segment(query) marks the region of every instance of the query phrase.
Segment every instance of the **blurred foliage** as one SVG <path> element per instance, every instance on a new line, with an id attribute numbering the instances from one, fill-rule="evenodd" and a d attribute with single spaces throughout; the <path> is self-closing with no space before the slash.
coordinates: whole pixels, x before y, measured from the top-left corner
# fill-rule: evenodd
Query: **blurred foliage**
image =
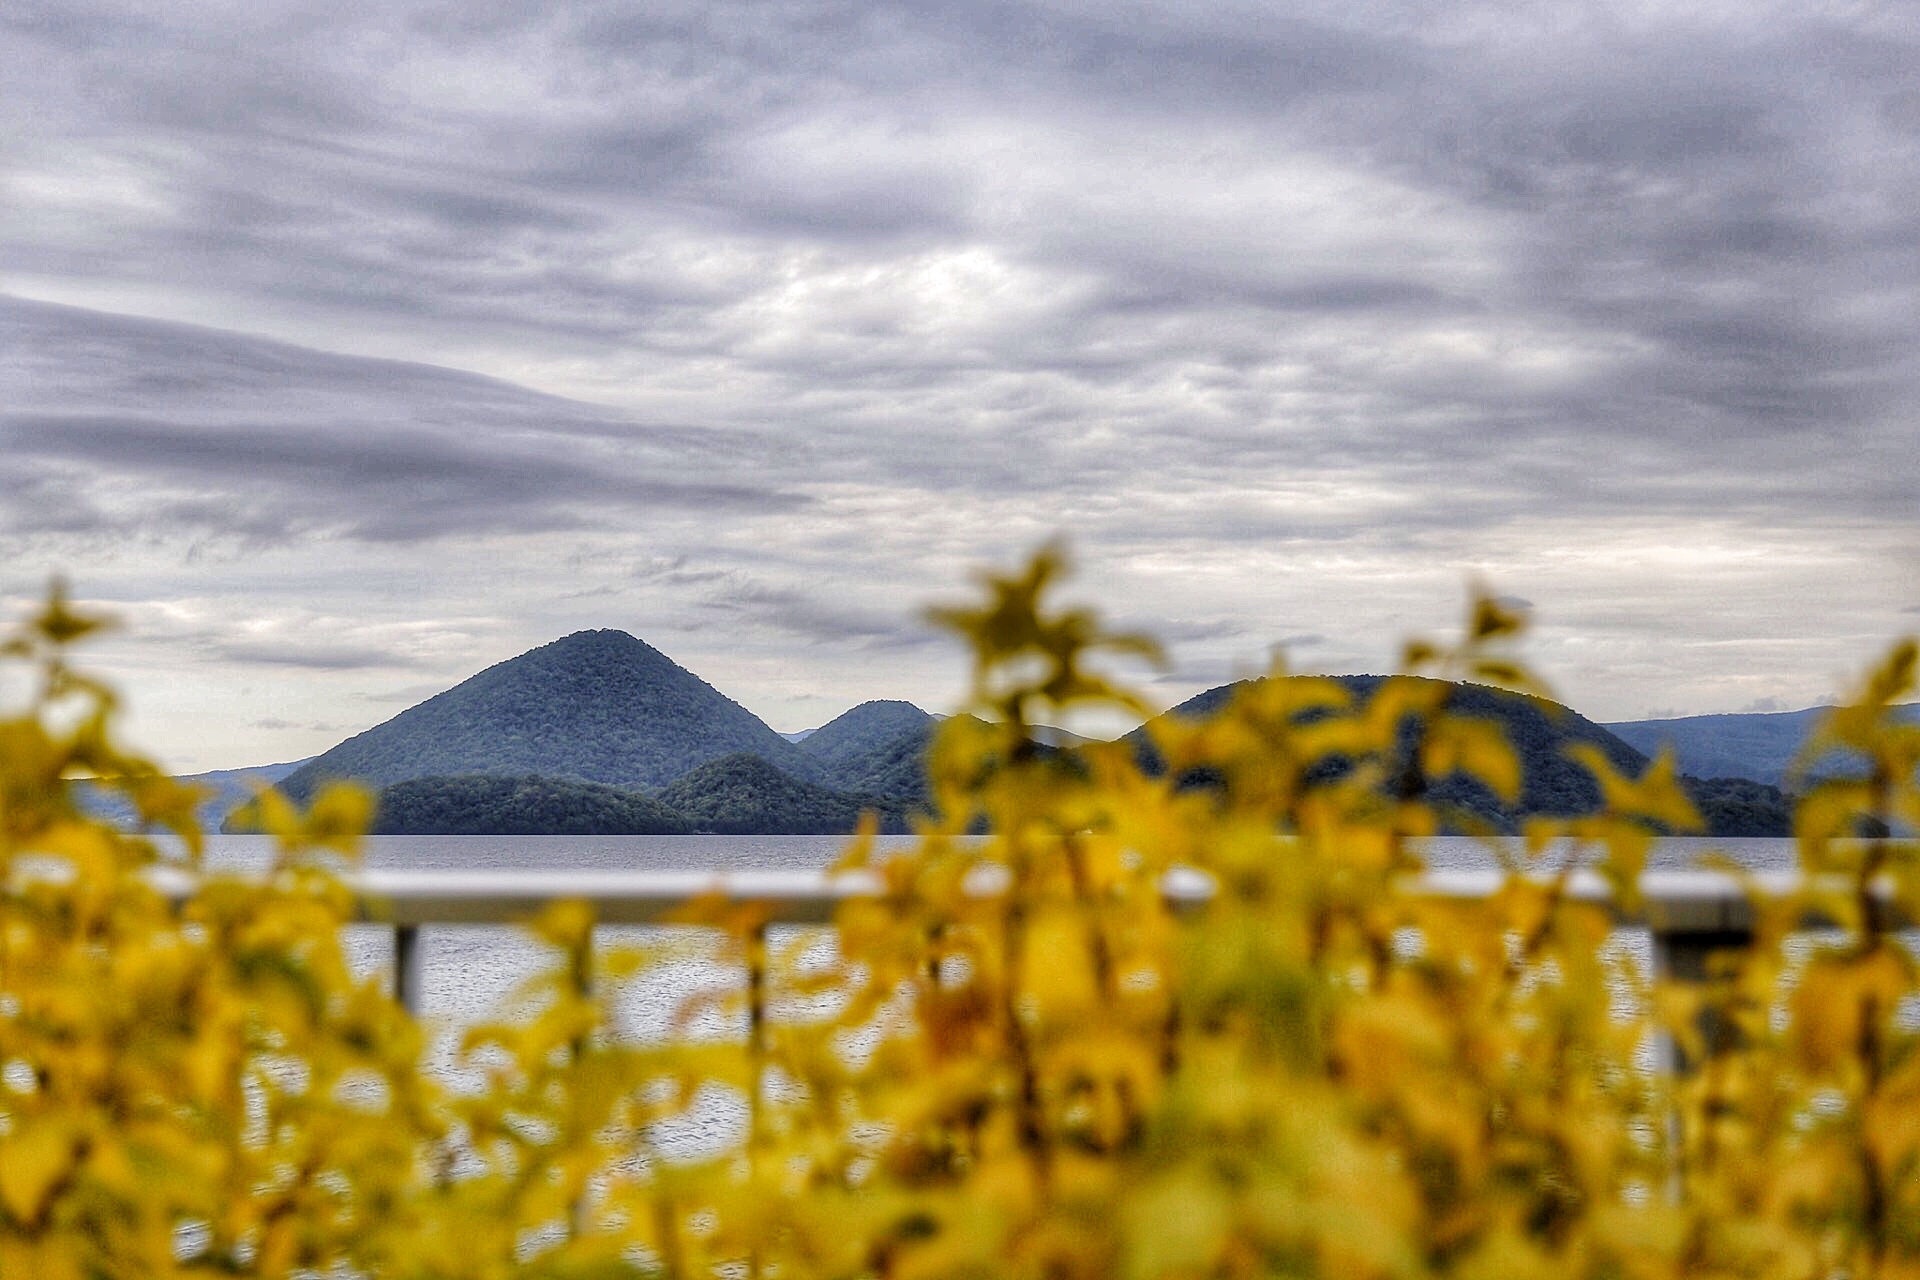
<path id="1" fill-rule="evenodd" d="M 1590 748 L 1605 757 L 1612 771 L 1635 778 L 1652 762 L 1636 748 L 1568 707 L 1534 694 L 1454 680 L 1444 688 L 1424 690 L 1412 705 L 1443 704 L 1451 716 L 1485 723 L 1503 737 L 1521 768 L 1518 794 L 1499 795 L 1475 775 L 1458 771 L 1431 780 L 1409 772 L 1409 763 L 1421 748 L 1423 719 L 1411 713 L 1403 717 L 1393 758 L 1376 761 L 1375 777 L 1389 792 L 1416 779 L 1440 820 L 1440 830 L 1446 834 L 1519 833 L 1533 817 L 1571 817 L 1593 812 L 1601 803 L 1601 791 L 1591 770 L 1577 757 Z M 1725 837 L 1790 837 L 1791 800 L 1774 787 L 1741 779 L 1682 777 L 1680 782 L 1695 806 L 1704 834 Z M 1413 676 L 1348 675 L 1317 677 L 1279 675 L 1259 679 L 1334 681 L 1351 697 L 1343 710 L 1352 715 L 1381 687 L 1391 685 L 1401 697 Z M 1235 698 L 1254 696 L 1244 681 L 1207 691 L 1167 711 L 1165 716 L 1191 720 L 1211 718 Z M 1153 745 L 1158 728 L 1150 723 L 1130 734 L 1143 769 L 1153 774 L 1165 767 Z M 1334 755 L 1318 764 L 1307 780 L 1339 773 L 1351 763 Z M 1182 784 L 1205 787 L 1219 781 L 1209 769 L 1184 771 Z"/>
<path id="2" fill-rule="evenodd" d="M 736 1035 L 617 1036 L 613 1006 L 626 981 L 679 955 L 675 933 L 618 954 L 596 947 L 587 910 L 560 902 L 532 923 L 551 960 L 508 1017 L 467 1032 L 462 1052 L 481 1083 L 457 1092 L 423 1068 L 423 1029 L 344 957 L 340 930 L 360 909 L 346 882 L 370 800 L 334 787 L 303 810 L 266 791 L 253 815 L 279 849 L 269 873 L 239 878 L 203 870 L 193 794 L 114 741 L 114 694 L 69 665 L 69 648 L 99 625 L 60 594 L 3 649 L 34 685 L 0 741 L 0 1276 L 53 1278 L 174 1276 L 1016 1278 L 1383 1277 L 1886 1277 L 1920 1275 L 1920 1053 L 1901 1011 L 1917 980 L 1885 907 L 1920 913 L 1920 859 L 1912 842 L 1850 840 L 1863 817 L 1906 831 L 1920 825 L 1920 731 L 1887 714 L 1915 685 L 1915 646 L 1899 645 L 1808 748 L 1864 761 L 1857 775 L 1810 783 L 1795 822 L 1809 889 L 1757 900 L 1758 935 L 1697 984 L 1649 984 L 1621 948 L 1608 911 L 1569 892 L 1575 869 L 1595 870 L 1629 903 L 1655 833 L 1696 820 L 1667 760 L 1629 779 L 1600 750 L 1572 748 L 1604 802 L 1600 813 L 1531 820 L 1499 891 L 1470 901 L 1412 892 L 1437 780 L 1466 774 L 1510 804 L 1524 781 L 1498 726 L 1451 705 L 1452 681 L 1541 693 L 1512 652 L 1522 621 L 1488 598 L 1474 601 L 1461 640 L 1407 646 L 1407 673 L 1360 700 L 1334 680 L 1257 681 L 1206 721 L 1154 721 L 1155 774 L 1126 742 L 1037 750 L 1030 726 L 1144 707 L 1106 665 L 1156 650 L 1046 600 L 1064 565 L 1047 551 L 1016 575 L 986 577 L 982 603 L 937 614 L 973 647 L 973 697 L 936 735 L 928 780 L 942 818 L 897 857 L 856 839 L 843 864 L 878 883 L 839 909 L 832 962 L 818 933 L 768 935 L 752 906 L 694 901 L 683 921 L 718 930 L 747 977 L 737 1004 L 689 1003 L 685 1025 L 718 1011 Z M 663 1133 L 715 1095 L 746 1102 L 744 1136 L 703 1159 L 663 1154 Z M 75 806 L 78 780 L 111 790 L 140 814 L 146 834 L 118 832 Z M 1677 1083 L 1649 1068 L 1649 1045 L 1664 1036 L 1697 1068 Z M 1811 950 L 1787 940 L 1811 908 L 1841 926 Z M 1166 891 L 1177 867 L 1206 874 L 1206 902 Z"/>

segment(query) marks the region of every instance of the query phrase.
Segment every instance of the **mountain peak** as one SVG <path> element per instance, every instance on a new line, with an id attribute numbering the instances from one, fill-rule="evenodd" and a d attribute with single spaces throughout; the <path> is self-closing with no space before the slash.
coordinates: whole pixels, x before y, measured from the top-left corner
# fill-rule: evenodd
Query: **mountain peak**
<path id="1" fill-rule="evenodd" d="M 597 628 L 573 632 L 519 656 L 527 657 L 537 653 L 548 652 L 561 655 L 580 653 L 641 653 L 663 657 L 659 650 L 627 631 L 611 628 Z"/>
<path id="2" fill-rule="evenodd" d="M 933 716 L 911 703 L 898 700 L 872 700 L 855 706 L 817 729 L 798 744 L 805 755 L 829 768 L 837 769 L 856 758 L 910 736 L 917 741 L 924 740 L 934 723 Z"/>
<path id="3" fill-rule="evenodd" d="M 322 754 L 289 777 L 283 785 L 292 795 L 305 796 L 323 778 L 351 778 L 379 787 L 419 777 L 476 774 L 530 775 L 614 785 L 659 787 L 709 759 L 748 751 L 776 761 L 795 761 L 795 748 L 744 708 L 639 638 L 614 628 L 579 631 L 495 665 Z"/>
<path id="4" fill-rule="evenodd" d="M 588 628 L 570 633 L 552 642 L 546 647 L 598 641 L 617 642 L 625 641 L 643 645 L 646 644 L 630 633 L 616 628 Z"/>

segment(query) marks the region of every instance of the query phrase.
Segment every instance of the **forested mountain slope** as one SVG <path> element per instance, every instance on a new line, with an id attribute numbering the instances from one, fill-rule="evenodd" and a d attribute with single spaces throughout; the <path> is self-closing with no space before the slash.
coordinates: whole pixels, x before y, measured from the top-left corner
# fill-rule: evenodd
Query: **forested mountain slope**
<path id="1" fill-rule="evenodd" d="M 925 752 L 939 721 L 909 702 L 873 701 L 861 704 L 821 727 L 799 745 L 801 751 L 816 763 L 818 780 L 839 790 L 888 798 L 904 808 L 924 806 L 927 796 Z"/>
<path id="2" fill-rule="evenodd" d="M 533 776 L 466 775 L 412 779 L 387 786 L 379 791 L 373 835 L 649 835 L 686 833 L 692 828 L 683 816 L 640 792 L 604 785 Z"/>
<path id="3" fill-rule="evenodd" d="M 895 700 L 873 700 L 858 705 L 818 728 L 797 744 L 802 753 L 815 761 L 831 776 L 837 776 L 850 765 L 857 767 L 864 758 L 910 737 L 924 742 L 937 722 L 933 716 L 909 702 Z"/>
<path id="4" fill-rule="evenodd" d="M 727 834 L 842 834 L 854 831 L 862 814 L 871 809 L 882 816 L 884 830 L 904 830 L 897 806 L 881 797 L 852 794 L 819 785 L 784 773 L 758 756 L 742 753 L 715 760 L 697 767 L 658 793 L 657 800 L 681 814 L 697 830 Z"/>

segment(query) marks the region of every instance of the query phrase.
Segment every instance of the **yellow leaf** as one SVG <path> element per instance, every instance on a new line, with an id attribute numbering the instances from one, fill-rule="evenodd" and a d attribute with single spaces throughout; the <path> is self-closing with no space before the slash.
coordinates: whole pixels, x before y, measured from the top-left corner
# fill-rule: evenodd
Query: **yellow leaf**
<path id="1" fill-rule="evenodd" d="M 36 1224 L 56 1188 L 73 1167 L 74 1139 L 67 1126 L 55 1119 L 43 1118 L 26 1122 L 20 1130 L 0 1143 L 0 1202 L 16 1222 L 29 1227 Z"/>
<path id="2" fill-rule="evenodd" d="M 1214 1183 L 1198 1167 L 1188 1166 L 1144 1188 L 1129 1206 L 1124 1221 L 1130 1240 L 1131 1274 L 1143 1280 L 1166 1276 L 1198 1276 L 1214 1274 L 1216 1261 L 1227 1247 L 1232 1220 L 1226 1189 Z"/>
<path id="3" fill-rule="evenodd" d="M 1521 799 L 1522 769 L 1519 758 L 1497 722 L 1467 717 L 1447 716 L 1433 725 L 1426 739 L 1424 767 L 1430 776 L 1439 777 L 1451 772 L 1458 772 L 1478 779 L 1506 804 L 1515 804 Z"/>
<path id="4" fill-rule="evenodd" d="M 55 578 L 51 585 L 45 606 L 30 624 L 33 630 L 54 645 L 65 646 L 114 624 L 108 615 L 87 613 L 73 606 L 68 586 L 64 579 Z"/>
<path id="5" fill-rule="evenodd" d="M 1854 1066 L 1871 1024 L 1888 1024 L 1910 984 L 1911 963 L 1891 945 L 1880 945 L 1864 955 L 1825 955 L 1815 958 L 1788 999 L 1793 1018 L 1793 1043 L 1802 1061 L 1816 1072 Z"/>
<path id="6" fill-rule="evenodd" d="M 593 910 L 584 902 L 572 899 L 550 903 L 529 921 L 528 927 L 541 940 L 564 951 L 576 951 L 588 945 L 594 922 Z"/>
<path id="7" fill-rule="evenodd" d="M 305 814 L 300 827 L 301 836 L 306 843 L 348 854 L 355 853 L 373 817 L 375 803 L 373 795 L 365 788 L 352 783 L 334 782 L 326 785 L 320 790 Z"/>

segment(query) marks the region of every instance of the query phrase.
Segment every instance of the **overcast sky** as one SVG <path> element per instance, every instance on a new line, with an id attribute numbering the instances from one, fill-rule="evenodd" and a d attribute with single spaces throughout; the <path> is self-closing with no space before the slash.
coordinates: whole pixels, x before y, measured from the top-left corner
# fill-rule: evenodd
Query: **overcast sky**
<path id="1" fill-rule="evenodd" d="M 1565 699 L 1599 719 L 1817 703 L 1920 615 L 1920 10 L 1908 3 L 1131 3 L 411 0 L 8 0 L 0 9 L 0 608 L 17 617 L 57 570 L 128 625 L 99 655 L 132 694 L 140 739 L 183 771 L 304 757 L 499 659 L 585 626 L 631 630 L 787 731 L 873 696 L 949 704 L 961 664 L 915 610 L 1059 531 L 1074 544 L 1081 594 L 1170 639 L 1178 666 L 1153 687 L 1167 703 L 1261 665 L 1277 643 L 1305 668 L 1381 670 L 1405 633 L 1446 629 L 1474 575 L 1534 606 L 1536 660 Z"/>

